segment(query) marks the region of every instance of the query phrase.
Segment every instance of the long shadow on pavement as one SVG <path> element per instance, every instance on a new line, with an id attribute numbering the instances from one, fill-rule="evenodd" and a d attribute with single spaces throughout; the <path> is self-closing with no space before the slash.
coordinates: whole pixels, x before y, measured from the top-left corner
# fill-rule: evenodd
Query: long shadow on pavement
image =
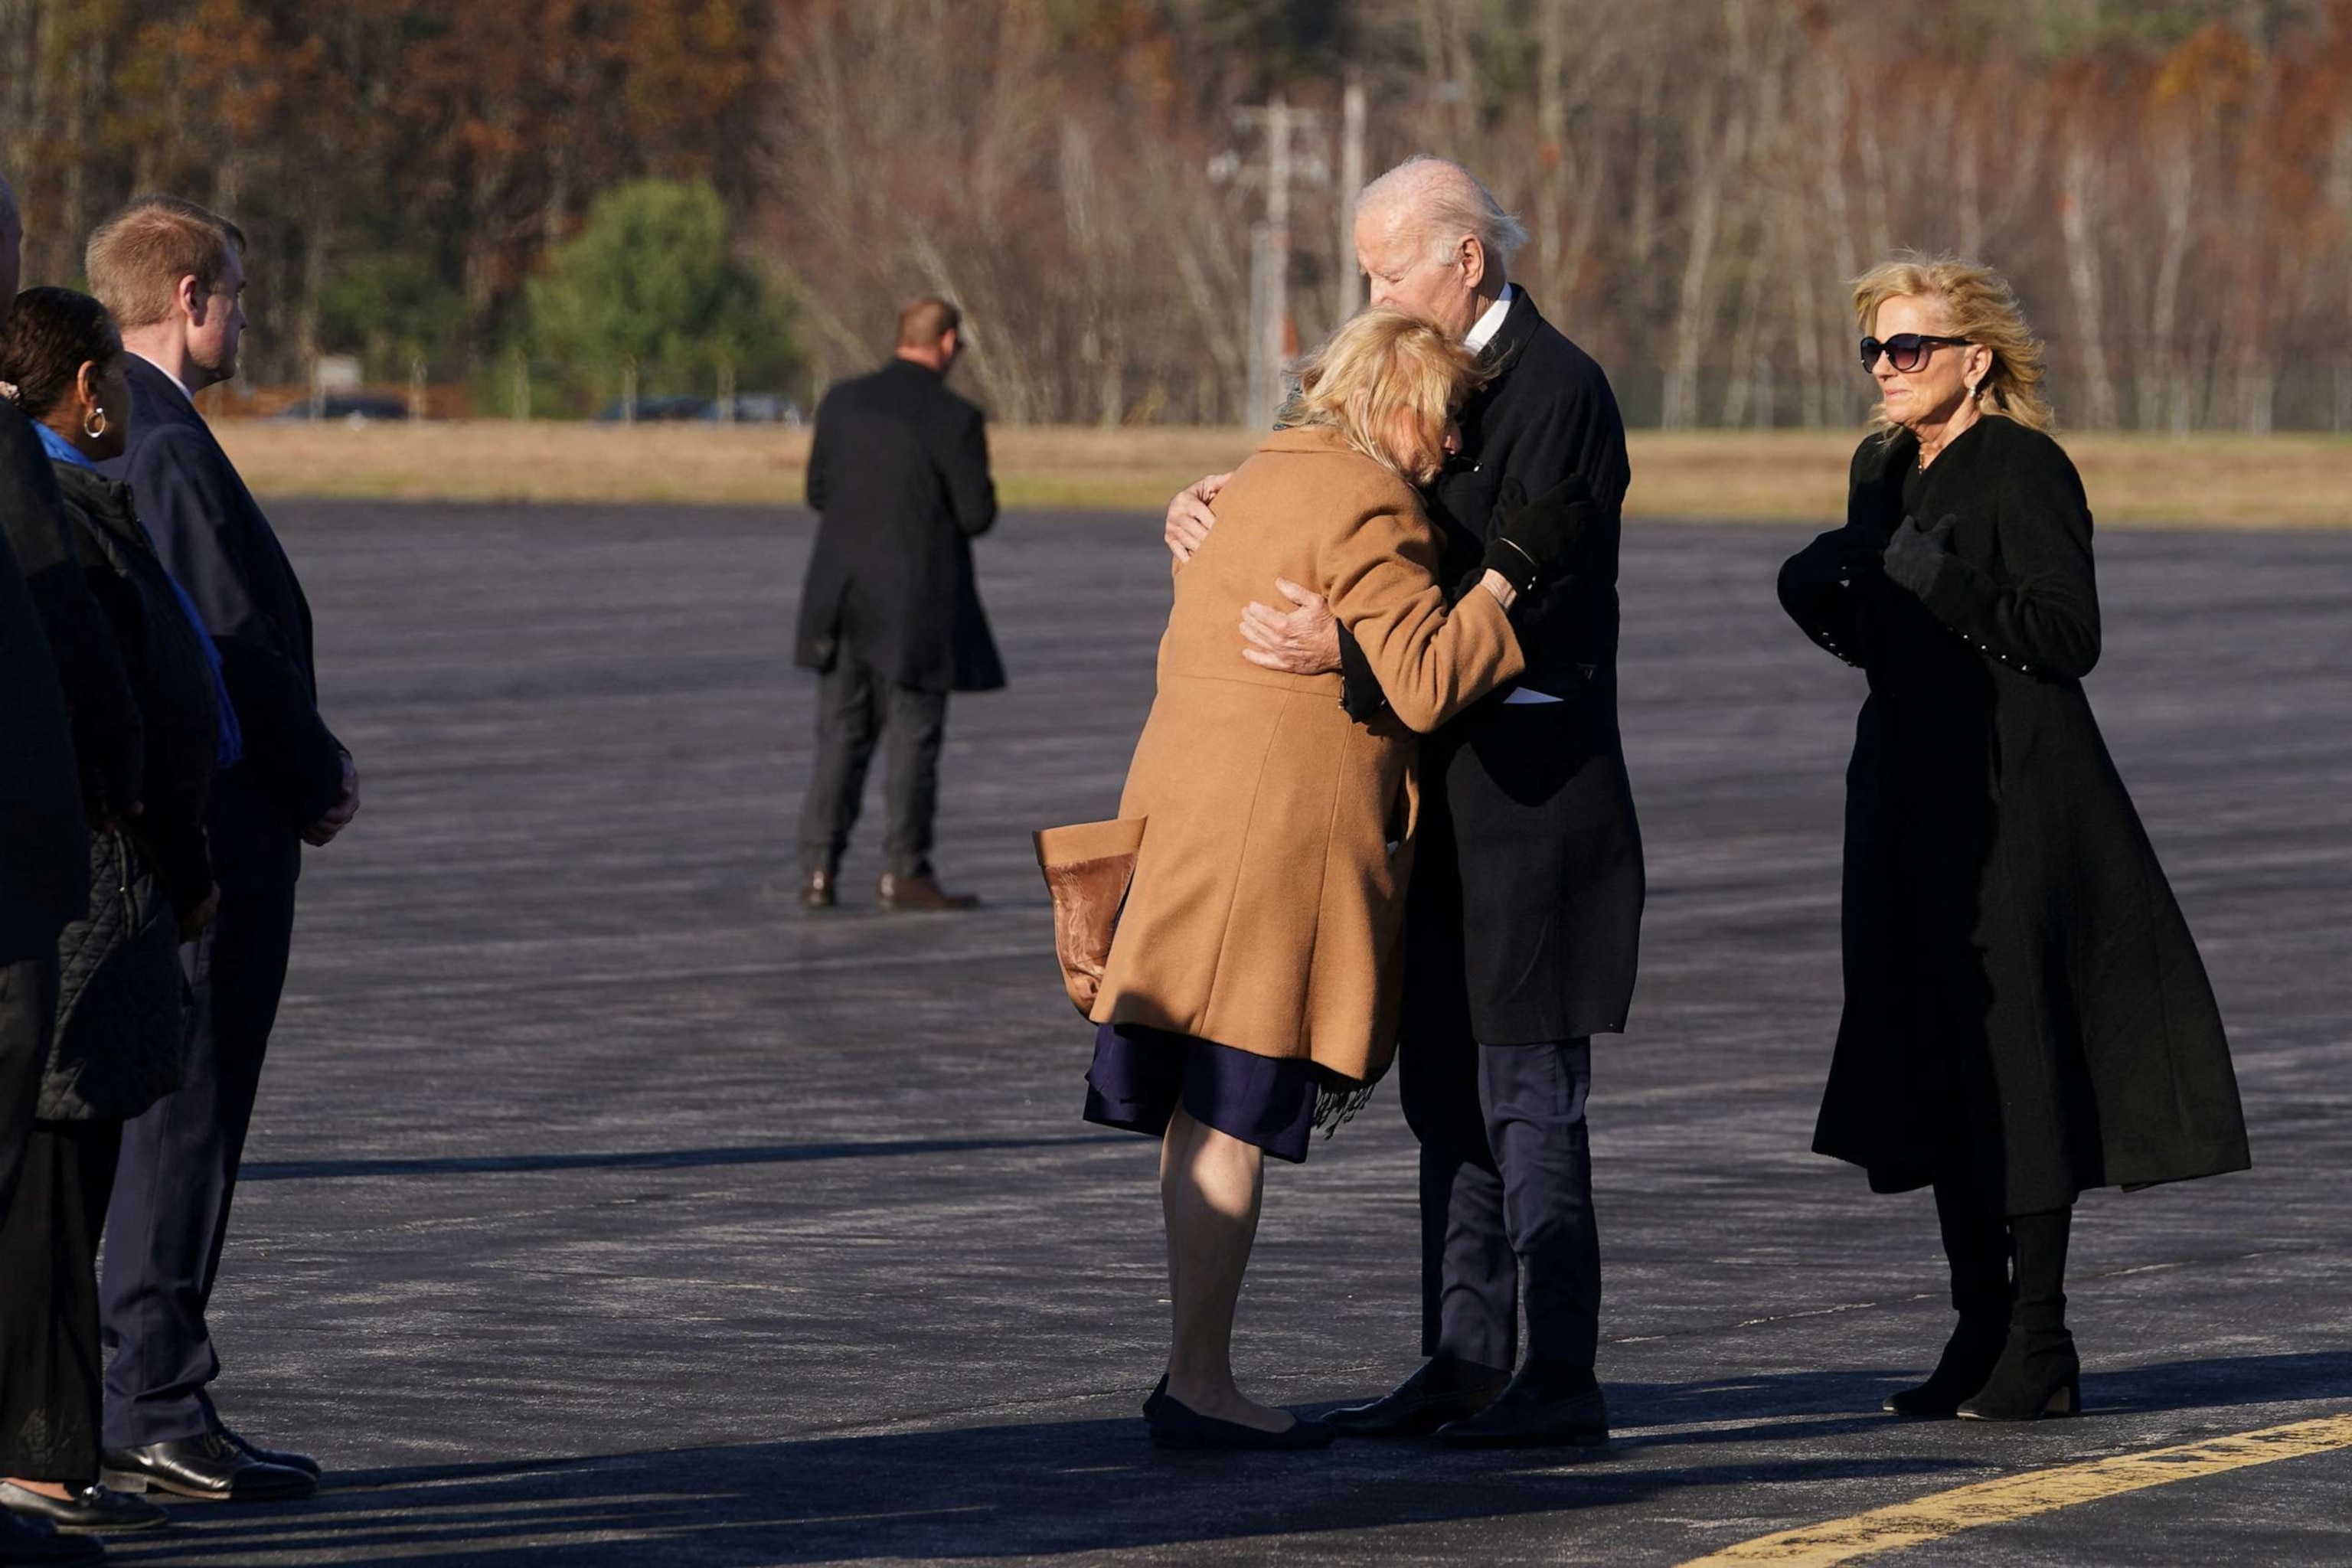
<path id="1" fill-rule="evenodd" d="M 1105 1144 L 1128 1141 L 1124 1133 L 1016 1138 L 907 1139 L 639 1152 L 321 1160 L 252 1163 L 242 1168 L 241 1182 L 357 1179 L 380 1177 L 555 1173 L 580 1170 L 677 1170 L 961 1152 L 1015 1151 Z"/>
<path id="2" fill-rule="evenodd" d="M 1161 1454 L 1132 1417 L 743 1445 L 537 1464 L 501 1463 L 345 1473 L 314 1502 L 275 1509 L 185 1509 L 170 1536 L 120 1542 L 114 1556 L 126 1564 L 294 1563 L 614 1568 L 654 1562 L 724 1568 L 845 1559 L 981 1558 L 1171 1546 L 1287 1534 L 1510 1518 L 1631 1503 L 1678 1489 L 1944 1473 L 1968 1467 L 1962 1458 L 1834 1456 L 1688 1465 L 1658 1462 L 1679 1443 L 1812 1438 L 1885 1421 L 1867 1413 L 1887 1373 L 1836 1373 L 1686 1385 L 1626 1387 L 1627 1419 L 1647 1426 L 1686 1420 L 1753 1422 L 1738 1430 L 1636 1436 L 1604 1452 L 1457 1453 L 1429 1443 L 1346 1443 L 1319 1455 Z M 1835 1415 L 1845 1410 L 1855 1419 L 1774 1425 L 1775 1417 Z"/>
<path id="3" fill-rule="evenodd" d="M 116 1543 L 114 1560 L 131 1564 L 333 1563 L 451 1568 L 631 1568 L 648 1563 L 714 1568 L 844 1560 L 971 1559 L 1183 1546 L 1281 1535 L 1494 1520 L 1621 1506 L 1685 1489 L 1870 1479 L 1937 1480 L 1981 1474 L 1982 1455 L 1962 1451 L 1674 1463 L 1674 1451 L 1828 1439 L 1898 1425 L 1874 1409 L 1895 1373 L 1860 1370 L 1612 1388 L 1623 1437 L 1606 1452 L 1460 1453 L 1428 1443 L 1344 1443 L 1321 1455 L 1163 1454 L 1151 1448 L 1133 1417 L 751 1444 L 539 1463 L 508 1462 L 350 1472 L 311 1503 L 267 1509 L 184 1509 L 169 1534 Z M 2092 1379 L 2095 1414 L 2352 1396 L 2352 1354 L 2305 1354 L 2184 1362 L 2131 1369 Z M 1942 1442 L 1960 1429 L 1940 1424 L 1910 1427 L 1923 1444 Z"/>

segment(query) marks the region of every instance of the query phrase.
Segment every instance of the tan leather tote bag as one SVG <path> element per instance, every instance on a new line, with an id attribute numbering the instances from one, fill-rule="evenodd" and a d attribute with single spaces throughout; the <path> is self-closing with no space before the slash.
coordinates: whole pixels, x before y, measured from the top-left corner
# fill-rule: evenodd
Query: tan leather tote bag
<path id="1" fill-rule="evenodd" d="M 1037 830 L 1034 835 L 1038 859 L 1053 901 L 1056 953 L 1068 995 L 1082 1016 L 1090 1016 L 1100 989 L 1118 921 L 1133 878 L 1147 819 L 1131 817 Z"/>

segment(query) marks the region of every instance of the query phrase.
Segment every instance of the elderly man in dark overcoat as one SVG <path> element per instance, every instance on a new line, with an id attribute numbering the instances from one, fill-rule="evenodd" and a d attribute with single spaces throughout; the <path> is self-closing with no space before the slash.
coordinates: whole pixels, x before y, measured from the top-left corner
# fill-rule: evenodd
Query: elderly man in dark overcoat
<path id="1" fill-rule="evenodd" d="M 821 672 L 817 760 L 800 823 L 803 903 L 814 910 L 835 905 L 838 865 L 856 818 L 873 752 L 887 736 L 885 867 L 877 894 L 885 910 L 948 910 L 974 907 L 977 898 L 943 891 L 929 860 L 949 694 L 1001 689 L 1005 678 L 977 592 L 970 542 L 992 527 L 997 509 L 981 410 L 945 385 L 961 349 L 961 312 L 935 295 L 915 300 L 902 310 L 894 357 L 877 371 L 834 385 L 819 405 L 806 481 L 807 502 L 823 515 L 799 609 L 796 662 Z"/>
<path id="2" fill-rule="evenodd" d="M 1642 848 L 1616 716 L 1617 557 L 1622 503 L 1631 479 L 1622 420 L 1605 374 L 1505 277 L 1525 232 L 1467 171 L 1444 160 L 1418 156 L 1374 181 L 1359 198 L 1355 241 L 1373 305 L 1401 308 L 1444 327 L 1481 352 L 1492 374 L 1462 415 L 1463 452 L 1433 485 L 1429 506 L 1444 536 L 1446 580 L 1465 584 L 1510 508 L 1577 479 L 1591 491 L 1601 519 L 1578 568 L 1531 607 L 1519 630 L 1528 666 L 1522 680 L 1428 737 L 1422 752 L 1423 818 L 1408 908 L 1399 1092 L 1420 1143 L 1423 1366 L 1389 1396 L 1333 1416 L 1342 1430 L 1366 1436 L 1437 1435 L 1461 1447 L 1605 1442 L 1606 1405 L 1595 1376 L 1601 1280 L 1585 1108 L 1591 1079 L 1591 1036 L 1624 1029 L 1633 987 L 1644 886 Z M 1349 710 L 1369 719 L 1384 702 L 1359 651 L 1315 595 L 1282 583 L 1290 608 L 1251 607 L 1242 626 L 1253 661 L 1302 676 L 1340 670 Z M 1167 538 L 1181 559 L 1206 534 L 1217 475 L 1171 502 Z M 1517 1331 L 1522 1303 L 1528 1329 L 1522 1364 Z"/>

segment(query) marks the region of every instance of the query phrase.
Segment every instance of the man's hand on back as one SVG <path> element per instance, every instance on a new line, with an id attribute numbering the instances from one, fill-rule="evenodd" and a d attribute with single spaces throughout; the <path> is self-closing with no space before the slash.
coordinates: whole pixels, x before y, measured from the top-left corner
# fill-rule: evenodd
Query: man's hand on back
<path id="1" fill-rule="evenodd" d="M 1164 538 L 1177 563 L 1186 563 L 1206 540 L 1216 521 L 1211 509 L 1216 496 L 1232 478 L 1231 472 L 1204 477 L 1172 499 L 1167 510 Z"/>
<path id="2" fill-rule="evenodd" d="M 1297 676 L 1313 676 L 1336 673 L 1341 669 L 1337 622 L 1325 598 L 1286 579 L 1276 578 L 1276 588 L 1294 607 L 1283 612 L 1254 601 L 1245 607 L 1240 628 L 1248 646 L 1242 650 L 1244 658 L 1261 667 Z"/>

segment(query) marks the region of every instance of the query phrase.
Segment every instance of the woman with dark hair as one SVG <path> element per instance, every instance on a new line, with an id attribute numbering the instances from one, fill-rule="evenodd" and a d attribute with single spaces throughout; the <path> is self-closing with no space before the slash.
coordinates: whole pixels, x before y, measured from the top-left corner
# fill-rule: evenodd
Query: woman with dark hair
<path id="1" fill-rule="evenodd" d="M 1874 1191 L 1933 1187 L 1959 1322 L 1926 1384 L 1891 1394 L 1885 1408 L 1907 1415 L 2016 1421 L 2080 1412 L 2079 1359 L 2064 1321 L 2063 1272 L 2074 1203 L 2085 1189 L 2166 1183 L 2247 1168 L 2246 1134 L 2221 1019 L 2192 938 L 2102 738 L 2081 684 L 2100 656 L 2100 621 L 2085 495 L 2041 395 L 2042 353 L 2008 284 L 1989 268 L 1906 257 L 1872 270 L 1854 284 L 1863 363 L 1879 384 L 1881 426 L 1853 455 L 1847 526 L 1822 536 L 1783 567 L 1780 597 L 1802 630 L 1869 679 L 1848 777 L 1843 929 L 1845 1005 L 1813 1147 L 1866 1168 Z"/>
<path id="2" fill-rule="evenodd" d="M 123 452 L 131 405 L 120 334 L 102 305 L 80 293 L 48 287 L 22 293 L 0 345 L 0 389 L 31 422 L 54 467 L 81 569 L 113 632 L 144 731 L 142 810 L 91 838 L 89 911 L 60 937 L 58 1011 L 23 1174 L 0 1224 L 0 1505 L 71 1530 L 125 1530 L 162 1523 L 163 1510 L 99 1485 L 101 1398 L 96 1260 L 123 1123 L 178 1084 L 183 1025 L 180 945 L 205 927 L 217 902 L 204 832 L 204 805 L 213 772 L 236 759 L 240 742 L 219 679 L 219 655 L 153 550 L 124 486 L 105 478 L 95 466 Z"/>

